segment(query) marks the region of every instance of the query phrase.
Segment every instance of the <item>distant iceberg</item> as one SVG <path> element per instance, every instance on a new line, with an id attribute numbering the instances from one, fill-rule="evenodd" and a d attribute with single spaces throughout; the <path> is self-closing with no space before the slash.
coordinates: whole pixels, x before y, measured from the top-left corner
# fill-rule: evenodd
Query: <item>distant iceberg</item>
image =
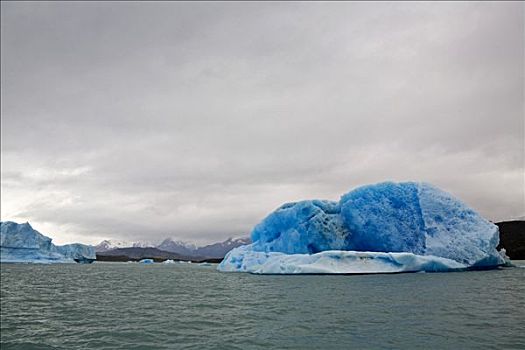
<path id="1" fill-rule="evenodd" d="M 153 264 L 154 262 L 154 260 L 152 259 L 143 259 L 139 261 L 139 263 L 146 264 Z"/>
<path id="2" fill-rule="evenodd" d="M 45 236 L 33 229 L 29 223 L 20 224 L 9 222 L 0 222 L 0 262 L 4 263 L 9 262 L 50 263 L 65 263 L 78 262 L 85 263 L 95 261 L 96 255 L 94 248 L 90 246 L 81 244 L 71 244 L 60 246 L 53 245 L 51 238 Z"/>
<path id="3" fill-rule="evenodd" d="M 493 268 L 506 263 L 496 249 L 499 241 L 498 227 L 449 194 L 429 184 L 410 182 L 400 183 L 387 182 L 360 187 L 342 196 L 339 202 L 320 200 L 311 200 L 285 204 L 269 215 L 253 229 L 251 236 L 253 243 L 236 248 L 229 252 L 217 269 L 226 272 L 248 272 L 262 274 L 292 274 L 329 273 L 340 274 L 454 271 L 481 268 Z"/>

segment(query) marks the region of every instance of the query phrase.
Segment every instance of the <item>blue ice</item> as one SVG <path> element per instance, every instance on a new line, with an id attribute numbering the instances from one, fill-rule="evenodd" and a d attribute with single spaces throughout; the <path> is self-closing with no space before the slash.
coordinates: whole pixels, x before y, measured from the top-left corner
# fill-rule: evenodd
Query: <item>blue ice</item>
<path id="1" fill-rule="evenodd" d="M 81 244 L 71 244 L 60 246 L 54 245 L 51 238 L 45 236 L 33 229 L 29 223 L 19 224 L 8 221 L 0 223 L 0 262 L 17 262 L 40 263 L 65 263 L 79 261 L 92 261 L 96 259 L 96 254 L 94 248 L 90 246 Z"/>
<path id="2" fill-rule="evenodd" d="M 396 183 L 386 182 L 359 187 L 342 196 L 339 202 L 311 200 L 285 204 L 270 214 L 251 231 L 252 244 L 233 249 L 218 267 L 220 271 L 243 271 L 256 273 L 368 273 L 460 270 L 474 268 L 489 268 L 504 264 L 504 260 L 496 249 L 499 241 L 499 228 L 451 195 L 430 184 L 413 182 Z"/>

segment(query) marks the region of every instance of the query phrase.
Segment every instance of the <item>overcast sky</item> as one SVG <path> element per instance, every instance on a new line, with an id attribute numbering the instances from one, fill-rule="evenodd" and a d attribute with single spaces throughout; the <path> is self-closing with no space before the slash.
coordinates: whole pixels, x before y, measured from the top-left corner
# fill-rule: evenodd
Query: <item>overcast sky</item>
<path id="1" fill-rule="evenodd" d="M 26 221 L 59 243 L 75 242 L 96 243 L 104 239 L 157 241 L 168 236 L 200 243 L 247 235 L 255 224 L 283 202 L 316 198 L 338 200 L 340 195 L 357 186 L 388 180 L 411 180 L 431 182 L 458 197 L 493 221 L 525 215 L 524 185 L 524 3 L 389 3 L 369 2 L 357 3 L 119 2 L 1 2 L 1 29 L 2 125 L 1 132 L 1 220 Z"/>

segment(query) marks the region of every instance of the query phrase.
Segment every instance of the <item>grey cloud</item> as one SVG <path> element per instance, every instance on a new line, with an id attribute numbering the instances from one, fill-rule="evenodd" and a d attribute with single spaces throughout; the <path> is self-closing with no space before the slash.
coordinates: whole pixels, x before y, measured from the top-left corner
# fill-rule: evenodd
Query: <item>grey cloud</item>
<path id="1" fill-rule="evenodd" d="M 160 238 L 171 235 L 186 239 L 211 240 L 244 234 L 268 212 L 285 201 L 317 197 L 336 199 L 341 193 L 361 184 L 391 179 L 430 181 L 456 194 L 492 220 L 524 215 L 524 13 L 522 3 L 191 3 L 168 2 L 92 3 L 87 2 L 11 3 L 2 2 L 2 218 L 47 223 L 58 239 L 91 241 L 101 238 Z"/>

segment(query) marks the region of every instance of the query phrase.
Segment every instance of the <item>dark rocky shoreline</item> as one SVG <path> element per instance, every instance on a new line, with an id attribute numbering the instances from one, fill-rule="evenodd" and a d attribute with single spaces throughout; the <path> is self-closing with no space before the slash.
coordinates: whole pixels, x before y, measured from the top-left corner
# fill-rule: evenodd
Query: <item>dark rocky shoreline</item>
<path id="1" fill-rule="evenodd" d="M 142 260 L 137 258 L 130 258 L 124 255 L 110 256 L 97 254 L 97 258 L 96 261 L 109 262 L 126 262 L 130 261 L 135 262 Z M 197 260 L 193 259 L 170 259 L 176 261 L 190 261 L 193 263 L 201 263 L 205 262 L 210 263 L 219 263 L 224 259 L 220 258 L 212 258 L 208 259 Z M 142 259 L 151 259 L 155 262 L 158 263 L 166 261 L 168 259 L 156 257 L 146 256 Z"/>
<path id="2" fill-rule="evenodd" d="M 499 228 L 500 232 L 500 242 L 497 248 L 499 249 L 503 248 L 506 250 L 506 254 L 513 260 L 525 260 L 525 221 L 521 220 L 516 220 L 514 221 L 508 221 L 496 223 Z"/>
<path id="3" fill-rule="evenodd" d="M 218 258 L 186 256 L 161 250 L 156 248 L 145 248 L 133 247 L 131 248 L 120 248 L 96 254 L 97 261 L 116 262 L 139 261 L 143 259 L 151 259 L 157 262 L 162 262 L 167 260 L 180 261 L 189 261 L 197 263 L 206 262 L 214 263 L 221 262 L 223 258 Z"/>

